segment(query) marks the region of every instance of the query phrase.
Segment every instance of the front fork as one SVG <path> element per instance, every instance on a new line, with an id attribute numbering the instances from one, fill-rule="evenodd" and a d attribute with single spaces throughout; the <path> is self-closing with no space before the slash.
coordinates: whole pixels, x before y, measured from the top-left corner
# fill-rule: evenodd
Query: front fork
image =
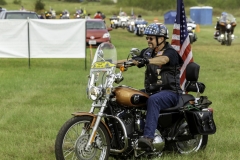
<path id="1" fill-rule="evenodd" d="M 121 153 L 125 151 L 127 149 L 128 145 L 128 141 L 127 132 L 124 124 L 121 119 L 117 117 L 112 115 L 108 115 L 104 114 L 104 111 L 107 101 L 106 99 L 101 106 L 101 108 L 96 117 L 98 118 L 94 118 L 91 124 L 92 132 L 86 145 L 85 150 L 89 151 L 91 148 L 91 146 L 96 136 L 97 130 L 98 127 L 101 122 L 101 119 L 104 117 L 116 119 L 121 127 L 123 131 L 124 144 L 125 144 L 123 148 L 119 149 L 110 149 L 111 152 L 116 153 Z M 92 107 L 90 111 L 92 114 L 94 111 L 94 107 Z"/>
<path id="2" fill-rule="evenodd" d="M 106 98 L 103 103 L 99 112 L 98 112 L 96 120 L 92 122 L 91 127 L 93 128 L 92 131 L 92 132 L 85 148 L 86 150 L 90 150 L 92 144 L 96 136 L 97 130 L 98 127 L 100 123 L 103 116 L 103 113 L 107 102 Z M 93 111 L 92 112 L 93 114 Z"/>

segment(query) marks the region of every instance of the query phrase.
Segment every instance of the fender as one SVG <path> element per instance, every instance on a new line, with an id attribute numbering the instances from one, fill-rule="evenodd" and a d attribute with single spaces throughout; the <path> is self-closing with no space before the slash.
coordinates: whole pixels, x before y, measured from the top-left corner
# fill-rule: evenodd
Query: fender
<path id="1" fill-rule="evenodd" d="M 94 126 L 97 116 L 91 113 L 87 112 L 76 112 L 71 114 L 74 116 L 88 116 L 93 117 L 93 120 L 91 124 L 91 128 Z M 101 120 L 101 123 L 104 125 L 108 132 L 111 138 L 112 138 L 112 135 L 109 129 L 109 128 L 103 120 Z"/>

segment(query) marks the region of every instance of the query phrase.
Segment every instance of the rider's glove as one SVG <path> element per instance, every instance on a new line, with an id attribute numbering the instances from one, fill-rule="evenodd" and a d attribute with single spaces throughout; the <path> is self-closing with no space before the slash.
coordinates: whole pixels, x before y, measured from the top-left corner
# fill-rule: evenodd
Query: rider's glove
<path id="1" fill-rule="evenodd" d="M 149 64 L 149 60 L 146 58 L 142 58 L 137 60 L 138 62 L 137 68 L 138 67 L 139 68 L 143 67 L 148 64 Z"/>

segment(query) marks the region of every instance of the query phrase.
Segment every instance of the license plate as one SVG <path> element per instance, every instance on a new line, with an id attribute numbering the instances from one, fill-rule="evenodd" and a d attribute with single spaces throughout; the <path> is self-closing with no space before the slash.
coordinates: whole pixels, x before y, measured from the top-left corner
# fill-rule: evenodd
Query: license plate
<path id="1" fill-rule="evenodd" d="M 91 44 L 95 45 L 96 44 L 96 40 L 89 40 L 89 44 Z"/>

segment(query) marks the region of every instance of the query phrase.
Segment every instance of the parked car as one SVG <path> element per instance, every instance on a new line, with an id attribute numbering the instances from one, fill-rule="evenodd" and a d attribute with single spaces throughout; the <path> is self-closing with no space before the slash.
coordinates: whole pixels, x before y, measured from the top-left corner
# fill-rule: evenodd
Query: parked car
<path id="1" fill-rule="evenodd" d="M 87 19 L 86 22 L 86 42 L 87 46 L 90 46 L 90 44 L 94 47 L 95 45 L 95 47 L 102 43 L 103 42 L 111 42 L 111 37 L 109 31 L 113 30 L 111 29 L 113 28 L 107 28 L 106 25 L 103 20 L 99 19 Z"/>
<path id="2" fill-rule="evenodd" d="M 39 15 L 38 17 L 37 13 L 31 11 L 27 11 L 11 10 L 5 10 L 1 12 L 0 15 L 0 19 L 28 19 L 26 18 L 33 19 L 39 19 Z"/>

